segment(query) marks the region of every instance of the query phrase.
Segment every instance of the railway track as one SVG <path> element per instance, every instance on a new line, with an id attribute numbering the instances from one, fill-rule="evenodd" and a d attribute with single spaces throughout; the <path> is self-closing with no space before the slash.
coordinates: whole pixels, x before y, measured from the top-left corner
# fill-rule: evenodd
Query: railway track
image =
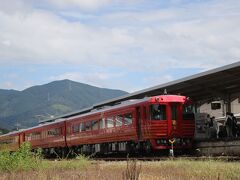
<path id="1" fill-rule="evenodd" d="M 98 161 L 159 161 L 176 160 L 190 160 L 207 161 L 211 160 L 218 161 L 225 161 L 229 162 L 236 161 L 240 161 L 240 157 L 238 156 L 221 156 L 211 157 L 203 156 L 199 157 L 193 156 L 185 156 L 183 157 L 133 157 L 129 158 L 125 157 L 103 157 L 105 158 L 100 157 L 90 158 L 91 160 Z"/>

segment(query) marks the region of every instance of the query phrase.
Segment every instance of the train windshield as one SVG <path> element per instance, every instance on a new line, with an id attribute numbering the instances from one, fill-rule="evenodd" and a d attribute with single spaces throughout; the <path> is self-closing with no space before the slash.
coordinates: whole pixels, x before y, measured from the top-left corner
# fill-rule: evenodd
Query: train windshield
<path id="1" fill-rule="evenodd" d="M 195 110 L 194 106 L 188 104 L 184 104 L 186 105 L 183 105 L 183 120 L 194 120 L 194 116 Z"/>
<path id="2" fill-rule="evenodd" d="M 153 120 L 166 120 L 166 105 L 152 104 L 154 105 L 150 105 L 150 119 Z"/>
<path id="3" fill-rule="evenodd" d="M 171 120 L 177 120 L 178 119 L 177 116 L 178 112 L 178 108 L 176 107 L 178 107 L 176 103 L 175 103 L 171 105 Z"/>

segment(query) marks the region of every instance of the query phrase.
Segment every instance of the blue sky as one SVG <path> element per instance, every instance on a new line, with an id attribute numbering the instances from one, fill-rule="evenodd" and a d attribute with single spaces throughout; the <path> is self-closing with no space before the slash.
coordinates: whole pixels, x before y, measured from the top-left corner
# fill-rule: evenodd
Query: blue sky
<path id="1" fill-rule="evenodd" d="M 234 0 L 171 0 L 167 1 L 163 0 L 44 0 L 40 1 L 28 0 L 0 0 L 0 89 L 11 89 L 22 90 L 31 86 L 47 83 L 55 80 L 68 79 L 101 87 L 126 90 L 132 92 L 170 81 L 235 62 L 240 60 L 240 1 Z"/>

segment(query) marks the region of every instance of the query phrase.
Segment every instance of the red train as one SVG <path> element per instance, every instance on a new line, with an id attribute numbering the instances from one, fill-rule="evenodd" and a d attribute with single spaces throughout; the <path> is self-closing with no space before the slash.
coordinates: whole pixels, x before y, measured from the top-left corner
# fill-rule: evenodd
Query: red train
<path id="1" fill-rule="evenodd" d="M 14 152 L 23 142 L 28 141 L 31 143 L 33 149 L 42 148 L 46 154 L 50 154 L 54 152 L 63 153 L 68 149 L 73 150 L 78 153 L 99 153 L 122 152 L 146 152 L 155 151 L 172 148 L 169 140 L 175 138 L 174 148 L 182 149 L 183 148 L 190 148 L 194 135 L 195 126 L 193 108 L 190 101 L 185 96 L 171 95 L 161 95 L 159 96 L 149 97 L 142 99 L 125 101 L 117 105 L 105 107 L 98 109 L 94 109 L 90 112 L 66 118 L 56 120 L 52 122 L 16 132 L 14 132 L 0 136 L 0 148 L 7 148 Z"/>

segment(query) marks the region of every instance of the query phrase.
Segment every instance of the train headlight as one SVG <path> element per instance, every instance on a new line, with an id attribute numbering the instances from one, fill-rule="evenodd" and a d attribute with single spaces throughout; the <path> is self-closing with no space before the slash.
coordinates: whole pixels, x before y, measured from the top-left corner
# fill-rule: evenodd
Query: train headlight
<path id="1" fill-rule="evenodd" d="M 165 139 L 157 139 L 156 142 L 158 145 L 166 145 L 167 144 L 167 140 Z"/>

